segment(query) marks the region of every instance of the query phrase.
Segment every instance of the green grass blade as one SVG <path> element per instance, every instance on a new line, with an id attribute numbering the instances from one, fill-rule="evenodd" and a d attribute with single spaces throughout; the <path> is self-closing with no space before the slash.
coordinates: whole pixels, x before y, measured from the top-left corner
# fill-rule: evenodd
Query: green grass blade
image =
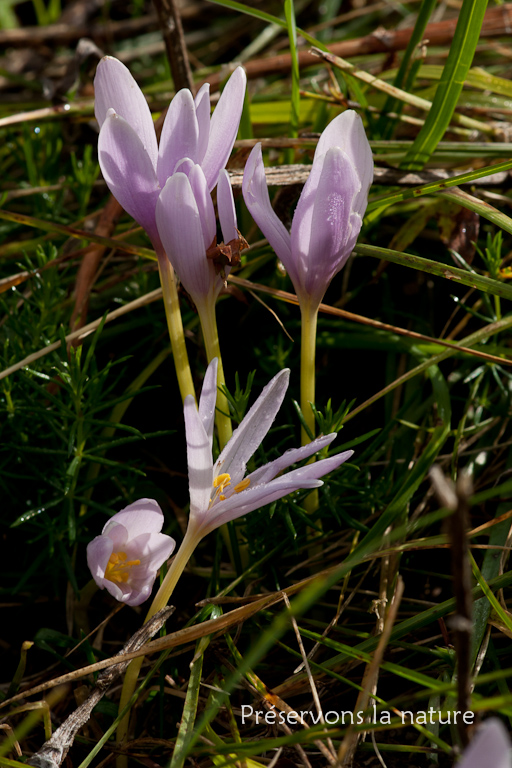
<path id="1" fill-rule="evenodd" d="M 512 300 L 512 286 L 494 279 L 445 264 L 411 254 L 368 245 L 357 245 L 354 250 L 360 255 L 369 256 L 382 259 L 441 277 L 506 299 Z M 512 220 L 510 222 L 512 228 Z"/>
<path id="2" fill-rule="evenodd" d="M 300 94 L 299 71 L 298 53 L 297 44 L 297 32 L 294 5 L 293 0 L 285 0 L 284 7 L 285 15 L 288 29 L 288 33 L 292 63 L 291 67 L 292 71 L 292 85 L 291 108 L 289 136 L 294 137 L 298 136 L 300 114 Z M 291 156 L 288 161 L 293 163 L 293 150 L 287 150 Z"/>
<path id="3" fill-rule="evenodd" d="M 412 84 L 409 77 L 413 54 L 424 36 L 424 32 L 429 19 L 436 5 L 437 0 L 422 0 L 421 6 L 411 35 L 405 52 L 393 84 L 397 88 L 404 88 L 408 90 Z M 400 113 L 402 108 L 402 102 L 389 95 L 384 105 L 382 114 L 378 122 L 377 129 L 379 134 L 385 139 L 390 137 L 393 133 L 397 121 L 388 116 L 390 112 Z"/>
<path id="4" fill-rule="evenodd" d="M 488 0 L 464 0 L 460 13 L 449 55 L 430 110 L 424 124 L 406 157 L 401 167 L 405 169 L 414 170 L 422 169 L 427 162 L 443 136 L 452 118 L 467 74 L 471 66 Z"/>
<path id="5" fill-rule="evenodd" d="M 478 179 L 483 178 L 504 171 L 509 171 L 512 167 L 512 160 L 508 160 L 501 163 L 469 171 L 447 179 L 442 179 L 438 181 L 433 181 L 421 186 L 410 189 L 405 189 L 371 200 L 368 205 L 367 212 L 378 210 L 389 205 L 409 199 L 416 198 L 426 195 L 444 191 L 449 188 L 471 183 Z M 512 153 L 512 146 L 507 152 Z"/>

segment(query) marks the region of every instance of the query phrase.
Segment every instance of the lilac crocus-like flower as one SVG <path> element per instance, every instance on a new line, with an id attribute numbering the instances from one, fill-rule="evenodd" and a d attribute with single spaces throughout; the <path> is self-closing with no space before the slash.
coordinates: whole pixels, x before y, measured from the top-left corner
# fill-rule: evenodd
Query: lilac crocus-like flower
<path id="1" fill-rule="evenodd" d="M 216 221 L 214 209 L 206 178 L 201 166 L 186 158 L 178 165 L 176 172 L 168 180 L 159 197 L 156 208 L 156 222 L 164 248 L 182 283 L 201 313 L 205 302 L 212 308 L 226 277 L 239 242 L 236 226 L 236 216 L 231 186 L 227 172 L 223 169 L 219 173 L 217 193 L 219 217 L 225 245 L 216 246 Z M 219 270 L 219 261 L 224 256 L 225 261 L 223 268 Z"/>
<path id="2" fill-rule="evenodd" d="M 471 743 L 464 751 L 460 761 L 456 763 L 456 768 L 512 768 L 512 744 L 509 736 L 502 722 L 496 718 L 491 718 L 481 724 Z"/>
<path id="3" fill-rule="evenodd" d="M 368 191 L 373 177 L 372 153 L 360 118 L 353 110 L 347 110 L 332 121 L 321 135 L 315 153 L 312 168 L 296 207 L 290 234 L 276 215 L 270 203 L 261 153 L 261 144 L 253 148 L 246 165 L 243 182 L 243 195 L 250 213 L 288 271 L 301 305 L 307 304 L 317 309 L 332 278 L 345 264 L 357 240 L 367 204 Z"/>
<path id="4" fill-rule="evenodd" d="M 285 474 L 279 474 L 293 464 L 309 457 L 331 443 L 337 437 L 335 433 L 320 437 L 303 447 L 289 450 L 277 459 L 246 475 L 246 466 L 271 426 L 284 398 L 289 383 L 289 369 L 284 369 L 269 382 L 240 424 L 214 464 L 212 458 L 213 425 L 216 397 L 216 372 L 217 362 L 214 358 L 206 373 L 198 410 L 192 397 L 187 397 L 184 404 L 190 496 L 190 515 L 186 538 L 195 542 L 219 526 L 272 502 L 298 489 L 316 488 L 322 485 L 321 477 L 338 467 L 352 455 L 354 451 L 348 451 L 293 470 Z"/>
<path id="5" fill-rule="evenodd" d="M 171 555 L 175 547 L 175 539 L 160 533 L 164 520 L 162 512 L 156 501 L 149 499 L 141 499 L 130 505 L 112 517 L 103 528 L 102 534 L 91 541 L 87 548 L 87 561 L 95 582 L 101 589 L 105 588 L 119 601 L 135 607 L 140 604 L 150 596 L 158 570 Z"/>
<path id="6" fill-rule="evenodd" d="M 127 68 L 115 58 L 105 57 L 98 66 L 95 78 L 95 114 L 101 129 L 98 146 L 100 167 L 110 191 L 127 212 L 146 230 L 156 248 L 160 244 L 155 221 L 155 208 L 160 192 L 180 161 L 186 156 L 203 169 L 209 191 L 215 187 L 220 170 L 225 166 L 235 140 L 242 110 L 246 83 L 245 73 L 241 67 L 237 68 L 227 83 L 212 117 L 210 118 L 209 84 L 203 85 L 194 99 L 189 89 L 180 90 L 171 102 L 163 127 L 160 142 L 158 147 L 153 121 L 147 102 L 139 87 Z"/>

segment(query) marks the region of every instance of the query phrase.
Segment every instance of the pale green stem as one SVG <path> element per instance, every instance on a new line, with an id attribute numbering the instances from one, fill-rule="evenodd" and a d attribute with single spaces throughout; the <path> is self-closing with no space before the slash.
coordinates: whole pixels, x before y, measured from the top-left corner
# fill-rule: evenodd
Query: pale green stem
<path id="1" fill-rule="evenodd" d="M 217 356 L 218 362 L 217 383 L 218 387 L 225 384 L 225 380 L 217 328 L 215 306 L 215 299 L 208 297 L 205 301 L 196 303 L 201 324 L 208 362 Z M 219 388 L 217 392 L 216 411 L 215 417 L 220 448 L 223 448 L 232 436 L 232 424 L 229 415 L 229 405 L 227 399 Z M 220 526 L 220 532 L 228 552 L 231 563 L 235 564 L 232 545 L 227 524 Z M 238 550 L 244 569 L 248 564 L 248 552 L 247 547 L 242 540 L 238 540 Z"/>
<path id="2" fill-rule="evenodd" d="M 315 403 L 315 372 L 316 338 L 318 307 L 305 306 L 301 303 L 301 408 L 304 419 L 313 436 L 315 435 L 315 418 L 310 403 Z M 301 436 L 301 444 L 306 446 L 311 440 L 303 426 Z"/>
<path id="3" fill-rule="evenodd" d="M 195 398 L 195 392 L 187 352 L 176 284 L 173 267 L 164 252 L 157 252 L 159 271 L 168 328 L 181 397 L 183 401 L 187 395 L 191 395 Z"/>
<path id="4" fill-rule="evenodd" d="M 158 264 L 168 328 L 181 397 L 183 401 L 188 394 L 196 397 L 187 353 L 174 270 L 162 248 L 157 248 Z M 188 532 L 150 608 L 146 621 L 166 604 L 185 566 L 198 542 L 197 538 L 191 542 Z M 134 692 L 143 657 L 133 660 L 125 673 L 119 711 L 125 707 Z M 126 740 L 129 724 L 129 711 L 117 727 L 116 738 L 118 743 Z M 127 756 L 120 754 L 117 758 L 117 768 L 127 768 L 128 763 Z"/>
<path id="5" fill-rule="evenodd" d="M 315 369 L 316 347 L 316 336 L 318 312 L 318 305 L 312 306 L 308 303 L 301 303 L 301 408 L 303 417 L 313 437 L 315 436 L 315 420 L 313 411 L 310 404 L 315 402 Z M 318 508 L 318 491 L 314 489 L 306 498 L 304 504 L 307 512 L 311 514 Z M 301 444 L 306 445 L 311 441 L 304 427 L 301 427 Z M 308 463 L 314 462 L 316 457 L 312 456 Z"/>
<path id="6" fill-rule="evenodd" d="M 184 569 L 192 555 L 201 537 L 196 535 L 191 535 L 188 528 L 184 539 L 152 603 L 145 620 L 146 623 L 153 615 L 166 606 L 179 579 Z M 138 677 L 144 658 L 140 657 L 130 663 L 125 674 L 119 707 L 120 713 L 131 698 L 136 687 Z M 129 711 L 117 726 L 116 737 L 118 743 L 122 742 L 127 738 L 129 723 L 130 713 Z M 125 768 L 127 764 L 126 755 L 119 755 L 117 759 L 117 768 Z"/>
<path id="7" fill-rule="evenodd" d="M 225 384 L 225 380 L 217 328 L 215 308 L 215 300 L 209 297 L 201 303 L 197 302 L 197 308 L 201 324 L 206 351 L 208 362 L 217 356 L 218 364 L 217 383 L 218 387 Z M 216 423 L 220 447 L 222 449 L 232 436 L 232 429 L 231 420 L 229 416 L 229 405 L 226 397 L 222 391 L 218 389 L 217 396 Z"/>

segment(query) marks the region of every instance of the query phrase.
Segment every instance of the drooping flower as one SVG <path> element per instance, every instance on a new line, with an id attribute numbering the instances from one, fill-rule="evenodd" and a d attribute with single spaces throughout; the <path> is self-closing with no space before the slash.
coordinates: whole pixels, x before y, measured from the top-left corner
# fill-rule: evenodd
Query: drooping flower
<path id="1" fill-rule="evenodd" d="M 512 768 L 512 742 L 502 722 L 497 718 L 489 718 L 480 725 L 476 734 L 470 744 L 464 751 L 460 761 L 456 764 L 456 768 Z"/>
<path id="2" fill-rule="evenodd" d="M 253 218 L 288 271 L 301 305 L 307 303 L 317 307 L 333 277 L 345 264 L 357 240 L 367 204 L 368 191 L 373 177 L 373 163 L 371 150 L 360 117 L 352 110 L 347 110 L 331 121 L 319 139 L 310 173 L 296 207 L 290 234 L 272 209 L 267 188 L 260 143 L 253 148 L 246 165 L 243 181 L 243 196 Z"/>
<path id="3" fill-rule="evenodd" d="M 184 406 L 189 478 L 190 514 L 186 537 L 197 541 L 216 528 L 299 489 L 317 488 L 322 485 L 321 477 L 338 467 L 352 455 L 354 451 L 348 451 L 293 470 L 285 474 L 279 474 L 295 463 L 308 458 L 334 441 L 336 433 L 320 437 L 303 447 L 289 450 L 280 457 L 246 475 L 246 465 L 270 428 L 281 405 L 289 383 L 289 369 L 284 369 L 269 382 L 240 424 L 214 464 L 212 456 L 213 423 L 216 398 L 216 373 L 217 361 L 213 360 L 207 369 L 198 409 L 192 397 L 186 397 Z"/>
<path id="4" fill-rule="evenodd" d="M 157 502 L 151 499 L 140 499 L 113 516 L 105 525 L 101 535 L 93 539 L 87 547 L 87 561 L 95 582 L 101 589 L 105 588 L 119 601 L 132 606 L 137 606 L 146 600 L 150 595 L 159 569 L 172 553 L 175 547 L 175 539 L 160 532 L 164 521 L 163 514 Z"/>
<path id="5" fill-rule="evenodd" d="M 218 178 L 218 211 L 224 242 L 219 248 L 216 241 L 216 221 L 214 208 L 204 172 L 200 166 L 187 158 L 177 165 L 177 170 L 168 180 L 159 197 L 156 208 L 156 222 L 164 248 L 186 290 L 191 295 L 201 315 L 202 306 L 205 301 L 214 302 L 231 267 L 231 249 L 235 250 L 238 240 L 235 211 L 232 191 L 227 172 L 222 168 Z M 226 259 L 221 269 L 219 263 L 222 255 Z"/>
<path id="6" fill-rule="evenodd" d="M 180 90 L 171 102 L 163 127 L 160 142 L 158 147 L 153 121 L 147 102 L 139 87 L 127 68 L 117 59 L 107 56 L 100 61 L 95 78 L 95 115 L 101 129 L 98 146 L 100 167 L 110 191 L 127 212 L 145 229 L 156 247 L 159 242 L 155 219 L 156 203 L 160 192 L 180 161 L 187 157 L 203 169 L 209 190 L 214 189 L 220 170 L 224 167 L 231 152 L 238 129 L 245 94 L 246 76 L 242 67 L 237 68 L 228 81 L 212 117 L 210 113 L 209 84 L 203 85 L 194 99 L 188 88 Z"/>

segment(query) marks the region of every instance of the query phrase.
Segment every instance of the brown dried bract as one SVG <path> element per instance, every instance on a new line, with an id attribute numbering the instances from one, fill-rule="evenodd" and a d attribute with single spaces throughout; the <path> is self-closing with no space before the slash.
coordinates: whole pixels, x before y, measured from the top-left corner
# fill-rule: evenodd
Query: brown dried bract
<path id="1" fill-rule="evenodd" d="M 237 228 L 238 237 L 225 244 L 222 241 L 218 246 L 215 237 L 211 245 L 206 252 L 206 257 L 213 261 L 216 273 L 221 275 L 225 288 L 227 284 L 226 279 L 225 268 L 228 267 L 231 269 L 241 264 L 240 253 L 250 246 Z"/>

